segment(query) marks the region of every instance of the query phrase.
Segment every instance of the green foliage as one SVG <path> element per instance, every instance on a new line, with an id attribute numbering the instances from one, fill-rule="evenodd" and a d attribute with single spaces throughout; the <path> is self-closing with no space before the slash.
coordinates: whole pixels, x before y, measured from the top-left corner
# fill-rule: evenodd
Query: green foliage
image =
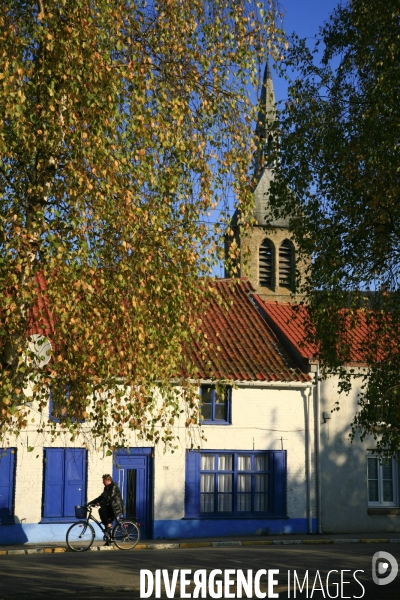
<path id="1" fill-rule="evenodd" d="M 399 6 L 396 0 L 353 0 L 338 7 L 320 30 L 320 38 L 313 50 L 309 50 L 304 40 L 293 38 L 281 67 L 286 75 L 297 69 L 297 75 L 290 83 L 288 100 L 280 113 L 280 149 L 271 201 L 276 213 L 292 216 L 291 227 L 304 259 L 313 258 L 303 290 L 310 307 L 310 337 L 318 344 L 324 373 L 340 371 L 343 388 L 348 390 L 349 371 L 342 367 L 349 362 L 355 328 L 364 321 L 370 333 L 359 350 L 370 370 L 369 385 L 365 385 L 359 400 L 360 408 L 352 424 L 363 436 L 379 432 L 378 446 L 393 451 L 400 449 L 400 416 L 397 392 L 400 388 L 399 323 L 400 312 L 399 269 L 400 245 L 399 108 L 400 82 Z"/>
<path id="2" fill-rule="evenodd" d="M 46 405 L 51 387 L 54 413 L 59 421 L 52 425 L 55 433 L 67 430 L 75 437 L 84 418 L 92 433 L 108 445 L 123 444 L 130 427 L 143 439 L 172 441 L 171 425 L 181 412 L 181 398 L 170 378 L 182 384 L 189 424 L 194 421 L 199 402 L 188 378 L 197 377 L 184 346 L 196 341 L 202 354 L 207 354 L 207 341 L 198 335 L 201 314 L 211 292 L 206 278 L 215 263 L 227 206 L 226 190 L 233 189 L 244 216 L 251 214 L 252 202 L 247 176 L 251 153 L 251 107 L 248 90 L 249 79 L 256 83 L 258 66 L 269 53 L 278 57 L 281 34 L 275 27 L 275 8 L 268 3 L 221 0 L 172 0 L 121 2 L 117 0 L 3 0 L 0 10 L 0 294 L 2 301 L 0 327 L 0 425 L 3 434 L 46 428 Z M 39 368 L 27 344 L 27 335 L 34 330 L 49 335 L 54 349 L 49 365 Z M 24 390 L 30 381 L 39 415 L 31 425 Z M 221 216 L 215 229 L 207 227 L 207 215 L 217 209 Z"/>

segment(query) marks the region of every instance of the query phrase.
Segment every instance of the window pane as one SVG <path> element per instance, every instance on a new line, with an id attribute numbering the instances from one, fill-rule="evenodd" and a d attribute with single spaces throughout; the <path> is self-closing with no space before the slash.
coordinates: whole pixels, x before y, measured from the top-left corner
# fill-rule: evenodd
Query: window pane
<path id="1" fill-rule="evenodd" d="M 218 512 L 228 512 L 232 511 L 232 482 L 233 476 L 230 474 L 222 474 L 218 476 Z M 232 455 L 225 455 L 218 458 L 224 458 L 227 460 L 223 462 L 232 465 Z"/>
<path id="2" fill-rule="evenodd" d="M 266 474 L 264 475 L 255 475 L 255 492 L 268 492 L 268 475 Z"/>
<path id="3" fill-rule="evenodd" d="M 383 501 L 386 502 L 393 502 L 393 482 L 389 480 L 384 480 L 383 483 Z"/>
<path id="4" fill-rule="evenodd" d="M 218 475 L 218 491 L 221 492 L 232 492 L 232 475 Z"/>
<path id="5" fill-rule="evenodd" d="M 241 471 L 251 471 L 251 456 L 247 455 L 239 455 L 238 458 L 238 470 Z"/>
<path id="6" fill-rule="evenodd" d="M 237 491 L 240 492 L 251 492 L 251 475 L 238 475 Z"/>
<path id="7" fill-rule="evenodd" d="M 212 408 L 211 404 L 202 404 L 201 407 L 201 416 L 204 418 L 202 419 L 211 420 L 212 418 Z"/>
<path id="8" fill-rule="evenodd" d="M 368 478 L 371 479 L 377 479 L 378 477 L 378 459 L 376 458 L 368 458 Z"/>
<path id="9" fill-rule="evenodd" d="M 268 495 L 266 494 L 262 494 L 256 493 L 254 497 L 254 511 L 257 512 L 264 511 L 268 511 Z"/>
<path id="10" fill-rule="evenodd" d="M 214 475 L 202 474 L 201 477 L 200 486 L 200 490 L 202 493 L 205 492 L 213 492 L 214 490 Z"/>
<path id="11" fill-rule="evenodd" d="M 269 455 L 256 455 L 255 458 L 255 470 L 258 471 L 264 471 L 269 470 Z"/>
<path id="12" fill-rule="evenodd" d="M 383 479 L 392 479 L 392 461 L 390 460 L 386 460 L 382 462 L 382 475 Z"/>
<path id="13" fill-rule="evenodd" d="M 368 493 L 369 501 L 372 502 L 378 502 L 379 500 L 378 485 L 378 481 L 376 480 L 369 480 L 368 483 Z"/>
<path id="14" fill-rule="evenodd" d="M 240 513 L 245 511 L 250 512 L 251 510 L 251 494 L 239 493 L 237 497 L 237 509 Z"/>
<path id="15" fill-rule="evenodd" d="M 226 417 L 225 404 L 216 404 L 215 407 L 215 419 L 222 420 L 226 420 Z"/>
<path id="16" fill-rule="evenodd" d="M 219 492 L 218 497 L 218 511 L 221 512 L 231 512 L 232 510 L 232 494 L 220 494 Z"/>
<path id="17" fill-rule="evenodd" d="M 212 401 L 212 395 L 213 391 L 212 388 L 208 387 L 203 387 L 202 386 L 201 391 L 202 402 L 207 403 L 211 403 Z"/>
<path id="18" fill-rule="evenodd" d="M 200 511 L 201 513 L 208 512 L 214 512 L 214 495 L 212 494 L 202 494 L 200 497 Z"/>
<path id="19" fill-rule="evenodd" d="M 215 394 L 215 402 L 218 404 L 225 404 L 226 399 L 227 395 L 227 391 L 223 389 L 217 394 L 217 391 Z"/>
<path id="20" fill-rule="evenodd" d="M 219 455 L 218 458 L 218 470 L 232 470 L 232 461 L 233 457 L 230 453 L 225 455 Z"/>
<path id="21" fill-rule="evenodd" d="M 202 454 L 201 457 L 201 470 L 213 470 L 214 468 L 214 455 L 212 454 Z"/>

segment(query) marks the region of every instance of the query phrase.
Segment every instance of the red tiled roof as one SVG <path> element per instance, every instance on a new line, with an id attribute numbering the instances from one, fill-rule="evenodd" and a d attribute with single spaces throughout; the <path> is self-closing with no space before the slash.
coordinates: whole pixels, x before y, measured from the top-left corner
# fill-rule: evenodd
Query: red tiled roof
<path id="1" fill-rule="evenodd" d="M 264 302 L 258 295 L 254 295 L 254 299 L 264 312 L 269 319 L 277 326 L 284 336 L 295 348 L 300 354 L 303 359 L 309 360 L 313 360 L 316 353 L 316 347 L 310 344 L 305 341 L 306 335 L 305 325 L 307 316 L 307 312 L 305 306 L 299 306 L 295 308 L 292 304 L 279 302 Z"/>
<path id="2" fill-rule="evenodd" d="M 306 324 L 308 317 L 307 307 L 303 305 L 295 306 L 289 303 L 273 302 L 267 302 L 262 300 L 258 295 L 254 295 L 254 299 L 264 312 L 267 318 L 272 325 L 278 328 L 285 339 L 296 349 L 303 359 L 311 361 L 318 360 L 318 352 L 316 346 L 306 341 Z M 349 344 L 350 350 L 350 363 L 366 364 L 366 353 L 363 347 L 365 343 L 372 331 L 373 325 L 367 322 L 366 314 L 361 310 L 356 313 L 355 323 L 344 329 L 342 336 L 342 341 Z"/>
<path id="3" fill-rule="evenodd" d="M 259 313 L 251 298 L 254 290 L 248 281 L 242 279 L 234 282 L 230 280 L 217 280 L 210 282 L 224 301 L 231 305 L 228 311 L 219 305 L 217 301 L 211 303 L 202 320 L 201 331 L 206 334 L 209 345 L 209 353 L 204 361 L 197 346 L 192 347 L 194 361 L 199 371 L 199 376 L 204 379 L 223 379 L 240 381 L 295 382 L 305 382 L 310 380 L 309 376 L 299 369 L 266 322 Z"/>
<path id="4" fill-rule="evenodd" d="M 205 358 L 202 354 L 200 347 L 194 341 L 189 348 L 197 371 L 196 375 L 202 379 L 265 382 L 307 382 L 311 379 L 294 361 L 278 339 L 266 321 L 260 314 L 252 299 L 255 290 L 246 279 L 239 280 L 210 280 L 210 285 L 216 287 L 216 292 L 230 308 L 228 310 L 219 304 L 217 300 L 213 301 L 202 316 L 201 332 L 206 335 L 209 346 Z M 40 274 L 35 276 L 38 296 L 37 304 L 32 307 L 28 327 L 28 335 L 36 333 L 48 336 L 54 343 L 54 325 L 47 299 L 43 293 L 47 288 L 45 279 Z"/>

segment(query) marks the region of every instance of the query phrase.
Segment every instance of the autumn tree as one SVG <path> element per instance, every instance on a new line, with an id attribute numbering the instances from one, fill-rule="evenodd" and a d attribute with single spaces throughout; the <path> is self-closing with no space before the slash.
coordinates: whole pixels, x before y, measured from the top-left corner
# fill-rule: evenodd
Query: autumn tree
<path id="1" fill-rule="evenodd" d="M 148 439 L 170 441 L 171 428 L 182 407 L 175 383 L 180 382 L 188 412 L 187 423 L 194 422 L 197 398 L 187 381 L 196 377 L 184 345 L 197 337 L 199 352 L 207 355 L 206 339 L 198 335 L 201 311 L 211 293 L 206 279 L 217 257 L 219 237 L 223 228 L 227 189 L 234 193 L 244 215 L 252 213 L 247 174 L 251 153 L 251 110 L 248 85 L 257 81 L 258 68 L 268 54 L 279 54 L 280 33 L 275 26 L 275 10 L 272 3 L 219 0 L 172 0 L 119 2 L 114 0 L 3 0 L 0 10 L 0 356 L 0 426 L 3 437 L 28 426 L 26 404 L 28 387 L 43 412 L 51 389 L 53 412 L 75 436 L 81 418 L 91 419 L 93 434 L 109 444 L 123 442 L 126 425 Z M 29 337 L 32 332 L 47 335 L 52 345 L 51 361 L 42 367 Z M 217 210 L 219 224 L 213 230 L 207 223 L 208 214 Z"/>
<path id="2" fill-rule="evenodd" d="M 281 69 L 290 81 L 287 103 L 281 109 L 276 182 L 271 198 L 275 212 L 290 216 L 293 233 L 304 257 L 313 257 L 304 291 L 310 311 L 309 335 L 320 347 L 320 358 L 324 374 L 334 371 L 340 372 L 343 389 L 348 389 L 350 371 L 344 368 L 349 359 L 350 339 L 360 320 L 366 318 L 370 333 L 360 349 L 369 368 L 353 425 L 364 437 L 368 434 L 379 435 L 378 447 L 398 450 L 400 446 L 400 289 L 400 189 L 399 166 L 400 82 L 399 5 L 395 0 L 352 0 L 338 6 L 320 31 L 315 47 L 310 50 L 304 40 L 293 37 Z"/>

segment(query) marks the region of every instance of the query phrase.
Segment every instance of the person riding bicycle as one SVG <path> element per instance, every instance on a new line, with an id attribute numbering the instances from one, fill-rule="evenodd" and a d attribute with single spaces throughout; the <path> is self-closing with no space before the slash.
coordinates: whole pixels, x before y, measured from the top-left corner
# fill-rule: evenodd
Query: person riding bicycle
<path id="1" fill-rule="evenodd" d="M 100 496 L 88 503 L 90 505 L 95 505 L 99 506 L 99 512 L 100 518 L 105 527 L 107 532 L 111 534 L 111 529 L 114 519 L 118 517 L 124 513 L 124 506 L 120 490 L 117 484 L 112 479 L 111 475 L 105 473 L 102 478 L 104 486 L 104 491 Z"/>

